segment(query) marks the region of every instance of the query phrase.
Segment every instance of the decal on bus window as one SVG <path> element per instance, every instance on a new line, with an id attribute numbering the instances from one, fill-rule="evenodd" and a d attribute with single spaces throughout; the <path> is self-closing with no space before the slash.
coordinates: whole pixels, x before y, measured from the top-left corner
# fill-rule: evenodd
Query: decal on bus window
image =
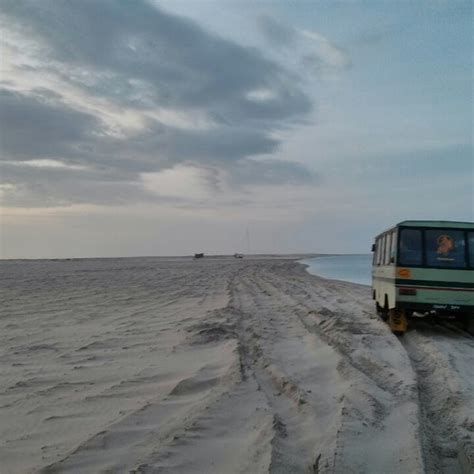
<path id="1" fill-rule="evenodd" d="M 438 247 L 436 253 L 442 257 L 448 257 L 450 252 L 454 250 L 455 249 L 455 245 L 454 240 L 450 235 L 446 234 L 441 234 L 437 239 L 437 243 Z"/>
<path id="2" fill-rule="evenodd" d="M 466 268 L 467 264 L 466 253 L 466 241 L 464 231 L 460 230 L 436 229 L 425 229 L 425 236 L 426 265 L 439 268 Z"/>

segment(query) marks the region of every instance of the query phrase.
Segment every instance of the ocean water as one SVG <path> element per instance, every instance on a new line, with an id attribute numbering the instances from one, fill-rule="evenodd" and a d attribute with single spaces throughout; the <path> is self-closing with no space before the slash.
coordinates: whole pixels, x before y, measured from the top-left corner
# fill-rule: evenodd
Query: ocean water
<path id="1" fill-rule="evenodd" d="M 366 285 L 371 285 L 371 270 L 372 254 L 366 255 L 351 255 L 325 256 L 302 260 L 300 261 L 307 265 L 307 271 L 312 274 L 326 278 L 339 280 Z"/>

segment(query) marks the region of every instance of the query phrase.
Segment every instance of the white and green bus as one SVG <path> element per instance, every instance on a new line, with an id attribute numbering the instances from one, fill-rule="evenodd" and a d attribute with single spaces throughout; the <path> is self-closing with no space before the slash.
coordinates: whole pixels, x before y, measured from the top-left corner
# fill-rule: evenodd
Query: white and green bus
<path id="1" fill-rule="evenodd" d="M 471 329 L 474 317 L 474 223 L 442 221 L 404 221 L 388 229 L 377 236 L 373 245 L 372 294 L 378 311 L 384 319 L 388 321 L 393 331 L 397 333 L 405 333 L 407 326 L 407 319 L 415 313 L 422 314 L 433 314 L 439 316 L 454 315 L 464 320 Z"/>

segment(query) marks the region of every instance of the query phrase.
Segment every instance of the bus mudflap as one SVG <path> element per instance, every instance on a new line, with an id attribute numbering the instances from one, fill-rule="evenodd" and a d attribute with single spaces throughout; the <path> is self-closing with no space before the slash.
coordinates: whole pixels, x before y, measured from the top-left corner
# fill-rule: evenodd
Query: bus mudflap
<path id="1" fill-rule="evenodd" d="M 388 323 L 392 332 L 396 334 L 402 334 L 406 332 L 408 324 L 407 323 L 407 319 L 405 310 L 397 308 L 389 309 L 389 314 Z"/>

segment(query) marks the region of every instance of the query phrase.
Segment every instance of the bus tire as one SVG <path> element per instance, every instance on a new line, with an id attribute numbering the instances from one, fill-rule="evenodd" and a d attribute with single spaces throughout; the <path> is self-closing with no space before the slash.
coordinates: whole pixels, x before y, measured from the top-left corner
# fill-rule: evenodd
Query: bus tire
<path id="1" fill-rule="evenodd" d="M 388 308 L 386 304 L 385 307 L 380 306 L 380 305 L 377 301 L 376 305 L 376 309 L 377 313 L 379 316 L 383 321 L 387 321 L 388 317 Z"/>
<path id="2" fill-rule="evenodd" d="M 463 330 L 471 334 L 472 335 L 474 335 L 474 314 L 473 312 L 469 313 L 470 312 L 462 314 L 457 318 L 460 319 L 461 325 Z"/>
<path id="3" fill-rule="evenodd" d="M 390 312 L 388 300 L 388 296 L 385 294 L 383 311 L 382 312 L 382 319 L 386 322 L 389 320 Z"/>

